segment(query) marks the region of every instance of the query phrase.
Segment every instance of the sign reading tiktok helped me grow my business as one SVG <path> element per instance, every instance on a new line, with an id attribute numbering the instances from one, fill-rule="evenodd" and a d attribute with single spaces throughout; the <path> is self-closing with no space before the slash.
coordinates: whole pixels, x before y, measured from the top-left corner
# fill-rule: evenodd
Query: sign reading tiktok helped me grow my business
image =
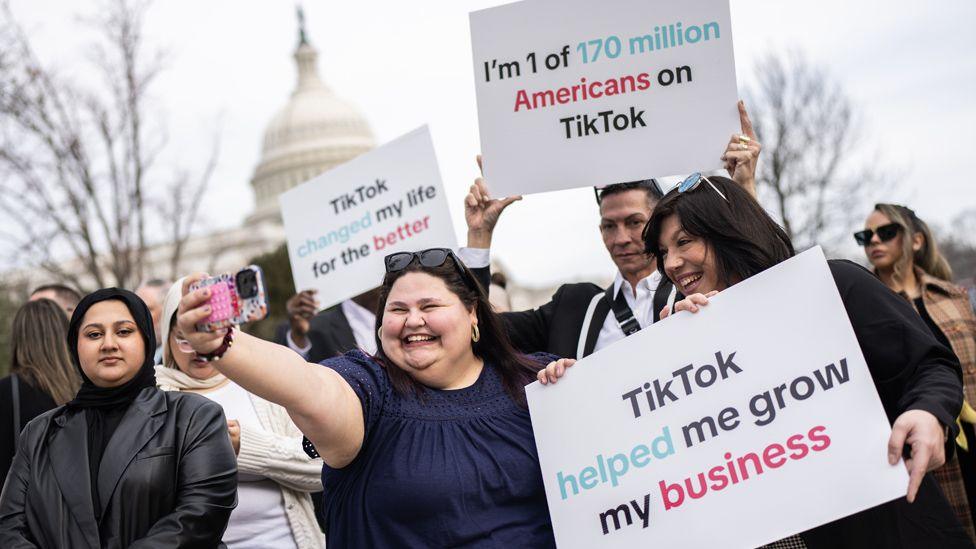
<path id="1" fill-rule="evenodd" d="M 507 196 L 676 175 L 722 168 L 720 157 L 731 134 L 739 131 L 736 83 L 728 0 L 606 0 L 596 3 L 586 0 L 526 0 L 470 14 L 474 69 L 485 176 L 494 196 Z"/>
<path id="2" fill-rule="evenodd" d="M 385 271 L 383 259 L 389 253 L 439 247 L 454 248 L 457 243 L 430 135 L 426 127 L 422 127 L 383 146 L 358 157 L 282 194 L 280 199 L 290 261 L 296 290 L 315 289 L 321 306 L 327 307 L 380 285 Z"/>
<path id="3" fill-rule="evenodd" d="M 560 547 L 693 547 L 754 548 L 906 495 L 908 476 L 902 463 L 890 467 L 887 461 L 888 421 L 822 251 L 816 247 L 722 292 L 697 314 L 681 312 L 577 362 L 555 386 L 531 385 L 526 389 L 555 538 Z"/>

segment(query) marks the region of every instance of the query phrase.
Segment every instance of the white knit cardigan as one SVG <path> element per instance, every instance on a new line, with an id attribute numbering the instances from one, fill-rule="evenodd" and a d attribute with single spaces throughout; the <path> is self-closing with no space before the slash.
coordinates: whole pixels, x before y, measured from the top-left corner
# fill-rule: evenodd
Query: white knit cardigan
<path id="1" fill-rule="evenodd" d="M 321 476 L 323 460 L 309 458 L 302 449 L 302 435 L 283 407 L 260 398 L 252 393 L 248 393 L 262 428 L 258 429 L 241 425 L 240 446 L 238 457 L 238 471 L 255 474 L 275 481 L 281 490 L 287 518 L 298 549 L 324 549 L 325 540 L 316 520 L 310 492 L 322 491 Z M 179 381 L 179 371 L 157 365 L 157 384 L 163 391 L 184 390 Z"/>

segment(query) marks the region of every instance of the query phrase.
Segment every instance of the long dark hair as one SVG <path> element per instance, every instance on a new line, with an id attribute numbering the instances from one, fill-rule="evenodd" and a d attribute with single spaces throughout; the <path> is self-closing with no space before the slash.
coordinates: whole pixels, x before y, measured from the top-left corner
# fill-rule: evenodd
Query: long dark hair
<path id="1" fill-rule="evenodd" d="M 524 386 L 535 380 L 537 372 L 544 366 L 517 351 L 512 344 L 498 314 L 494 312 L 489 302 L 487 293 L 475 280 L 470 271 L 462 265 L 456 265 L 450 255 L 440 267 L 424 267 L 416 259 L 403 270 L 386 274 L 381 287 L 376 317 L 376 332 L 381 327 L 386 303 L 393 284 L 403 275 L 413 272 L 420 272 L 442 279 L 448 290 L 455 294 L 468 309 L 475 308 L 478 320 L 480 340 L 472 343 L 472 353 L 487 363 L 491 363 L 499 373 L 505 390 L 517 405 L 527 407 L 524 391 Z M 401 394 L 413 391 L 419 396 L 423 396 L 424 386 L 391 361 L 385 354 L 378 334 L 376 334 L 376 359 L 385 368 L 395 390 Z M 464 269 L 465 275 L 461 275 L 459 268 Z"/>
<path id="2" fill-rule="evenodd" d="M 725 200 L 703 180 L 695 190 L 680 193 L 674 188 L 657 205 L 644 231 L 645 251 L 658 258 L 657 269 L 665 276 L 664 263 L 661 259 L 660 239 L 663 221 L 675 214 L 682 229 L 689 234 L 702 238 L 707 242 L 711 253 L 715 254 L 718 280 L 728 286 L 754 275 L 795 255 L 793 245 L 785 232 L 765 211 L 755 199 L 730 179 L 719 176 L 708 176 L 709 180 L 726 196 Z"/>
<path id="3" fill-rule="evenodd" d="M 56 404 L 61 405 L 71 400 L 79 390 L 81 380 L 74 369 L 66 342 L 68 319 L 59 305 L 50 299 L 39 299 L 25 303 L 17 312 L 12 323 L 11 342 L 12 346 L 10 371 L 20 377 L 23 381 L 49 395 Z"/>

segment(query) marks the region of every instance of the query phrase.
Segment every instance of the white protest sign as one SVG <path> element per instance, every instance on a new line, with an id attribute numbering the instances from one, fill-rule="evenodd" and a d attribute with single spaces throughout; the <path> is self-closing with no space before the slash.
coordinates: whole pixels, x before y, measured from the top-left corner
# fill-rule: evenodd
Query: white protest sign
<path id="1" fill-rule="evenodd" d="M 526 389 L 556 541 L 560 547 L 756 547 L 906 495 L 908 477 L 903 465 L 887 464 L 887 443 L 891 429 L 821 249 L 814 248 L 722 292 L 697 314 L 682 312 L 581 360 L 554 386 L 531 385 Z"/>
<path id="2" fill-rule="evenodd" d="M 495 196 L 507 196 L 684 174 L 722 168 L 720 158 L 731 135 L 740 131 L 728 0 L 699 0 L 691 3 L 672 0 L 605 0 L 598 4 L 582 0 L 528 0 L 470 13 L 470 20 L 481 142 L 485 175 Z"/>
<path id="3" fill-rule="evenodd" d="M 296 290 L 315 289 L 321 306 L 327 307 L 375 287 L 381 283 L 385 270 L 383 258 L 392 252 L 439 247 L 455 248 L 457 241 L 447 203 L 430 134 L 425 126 L 358 157 L 282 194 L 280 199 L 290 261 Z"/>

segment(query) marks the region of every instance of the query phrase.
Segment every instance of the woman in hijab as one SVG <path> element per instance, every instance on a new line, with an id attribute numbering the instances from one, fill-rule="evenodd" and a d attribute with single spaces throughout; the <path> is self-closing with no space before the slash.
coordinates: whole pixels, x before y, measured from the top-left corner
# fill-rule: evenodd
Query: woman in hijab
<path id="1" fill-rule="evenodd" d="M 236 502 L 236 461 L 220 406 L 198 395 L 162 392 L 156 388 L 153 368 L 154 332 L 149 309 L 134 293 L 110 287 L 85 296 L 72 315 L 67 337 L 72 360 L 83 381 L 75 399 L 32 420 L 24 430 L 0 500 L 0 547 L 77 547 L 106 548 L 168 546 L 217 547 Z"/>

